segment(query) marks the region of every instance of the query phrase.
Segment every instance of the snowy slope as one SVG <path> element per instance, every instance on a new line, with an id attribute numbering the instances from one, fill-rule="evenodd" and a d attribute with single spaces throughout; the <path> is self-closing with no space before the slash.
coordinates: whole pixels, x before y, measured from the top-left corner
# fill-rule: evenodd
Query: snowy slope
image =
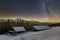
<path id="1" fill-rule="evenodd" d="M 23 34 L 20 34 L 16 36 L 10 36 L 4 35 L 0 35 L 0 40 L 60 40 L 60 27 L 54 27 L 48 30 L 35 32 L 27 32 Z"/>
<path id="2" fill-rule="evenodd" d="M 18 39 L 20 38 L 20 34 L 19 36 L 12 36 L 4 35 L 0 35 L 0 40 L 19 40 L 17 39 L 21 40 L 22 39 Z"/>
<path id="3" fill-rule="evenodd" d="M 53 28 L 45 31 L 37 32 L 26 34 L 27 36 L 24 37 L 23 35 L 22 39 L 27 40 L 60 40 L 60 27 L 53 27 Z"/>

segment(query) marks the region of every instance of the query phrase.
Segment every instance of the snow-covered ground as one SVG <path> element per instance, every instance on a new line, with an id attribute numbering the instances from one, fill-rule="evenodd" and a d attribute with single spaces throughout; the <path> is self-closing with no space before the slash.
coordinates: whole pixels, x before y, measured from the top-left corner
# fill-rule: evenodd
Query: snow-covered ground
<path id="1" fill-rule="evenodd" d="M 60 27 L 52 27 L 51 29 L 43 31 L 33 32 L 28 32 L 21 34 L 20 34 L 16 36 L 4 35 L 0 35 L 0 40 L 60 40 Z"/>

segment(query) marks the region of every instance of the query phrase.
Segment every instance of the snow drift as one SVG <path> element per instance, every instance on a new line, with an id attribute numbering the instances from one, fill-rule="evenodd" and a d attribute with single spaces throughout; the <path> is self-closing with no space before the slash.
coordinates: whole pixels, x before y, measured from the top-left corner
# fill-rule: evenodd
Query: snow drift
<path id="1" fill-rule="evenodd" d="M 21 34 L 21 33 L 16 36 L 12 36 L 4 35 L 0 35 L 0 40 L 60 40 L 60 27 L 52 27 L 51 29 L 43 31 L 33 32 L 28 32 Z"/>

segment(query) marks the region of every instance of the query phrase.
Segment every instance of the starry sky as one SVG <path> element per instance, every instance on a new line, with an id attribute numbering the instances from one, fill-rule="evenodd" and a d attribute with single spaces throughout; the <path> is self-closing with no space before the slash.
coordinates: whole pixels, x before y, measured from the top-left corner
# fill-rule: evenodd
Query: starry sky
<path id="1" fill-rule="evenodd" d="M 60 0 L 0 0 L 0 18 L 12 18 L 16 17 L 23 18 L 29 20 L 33 20 L 45 22 L 43 21 L 53 21 L 51 22 L 56 21 L 54 22 L 58 21 L 59 23 L 60 19 Z"/>

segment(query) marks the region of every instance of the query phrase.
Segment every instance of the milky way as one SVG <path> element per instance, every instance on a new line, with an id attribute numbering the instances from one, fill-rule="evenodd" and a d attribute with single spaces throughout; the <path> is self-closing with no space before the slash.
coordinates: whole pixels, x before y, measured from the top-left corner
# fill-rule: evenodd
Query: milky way
<path id="1" fill-rule="evenodd" d="M 19 17 L 24 18 L 37 19 L 37 20 L 42 19 L 48 19 L 46 20 L 55 19 L 59 19 L 60 20 L 59 16 L 60 18 L 60 0 L 0 0 L 0 18 L 4 17 L 2 18 L 7 17 Z"/>

